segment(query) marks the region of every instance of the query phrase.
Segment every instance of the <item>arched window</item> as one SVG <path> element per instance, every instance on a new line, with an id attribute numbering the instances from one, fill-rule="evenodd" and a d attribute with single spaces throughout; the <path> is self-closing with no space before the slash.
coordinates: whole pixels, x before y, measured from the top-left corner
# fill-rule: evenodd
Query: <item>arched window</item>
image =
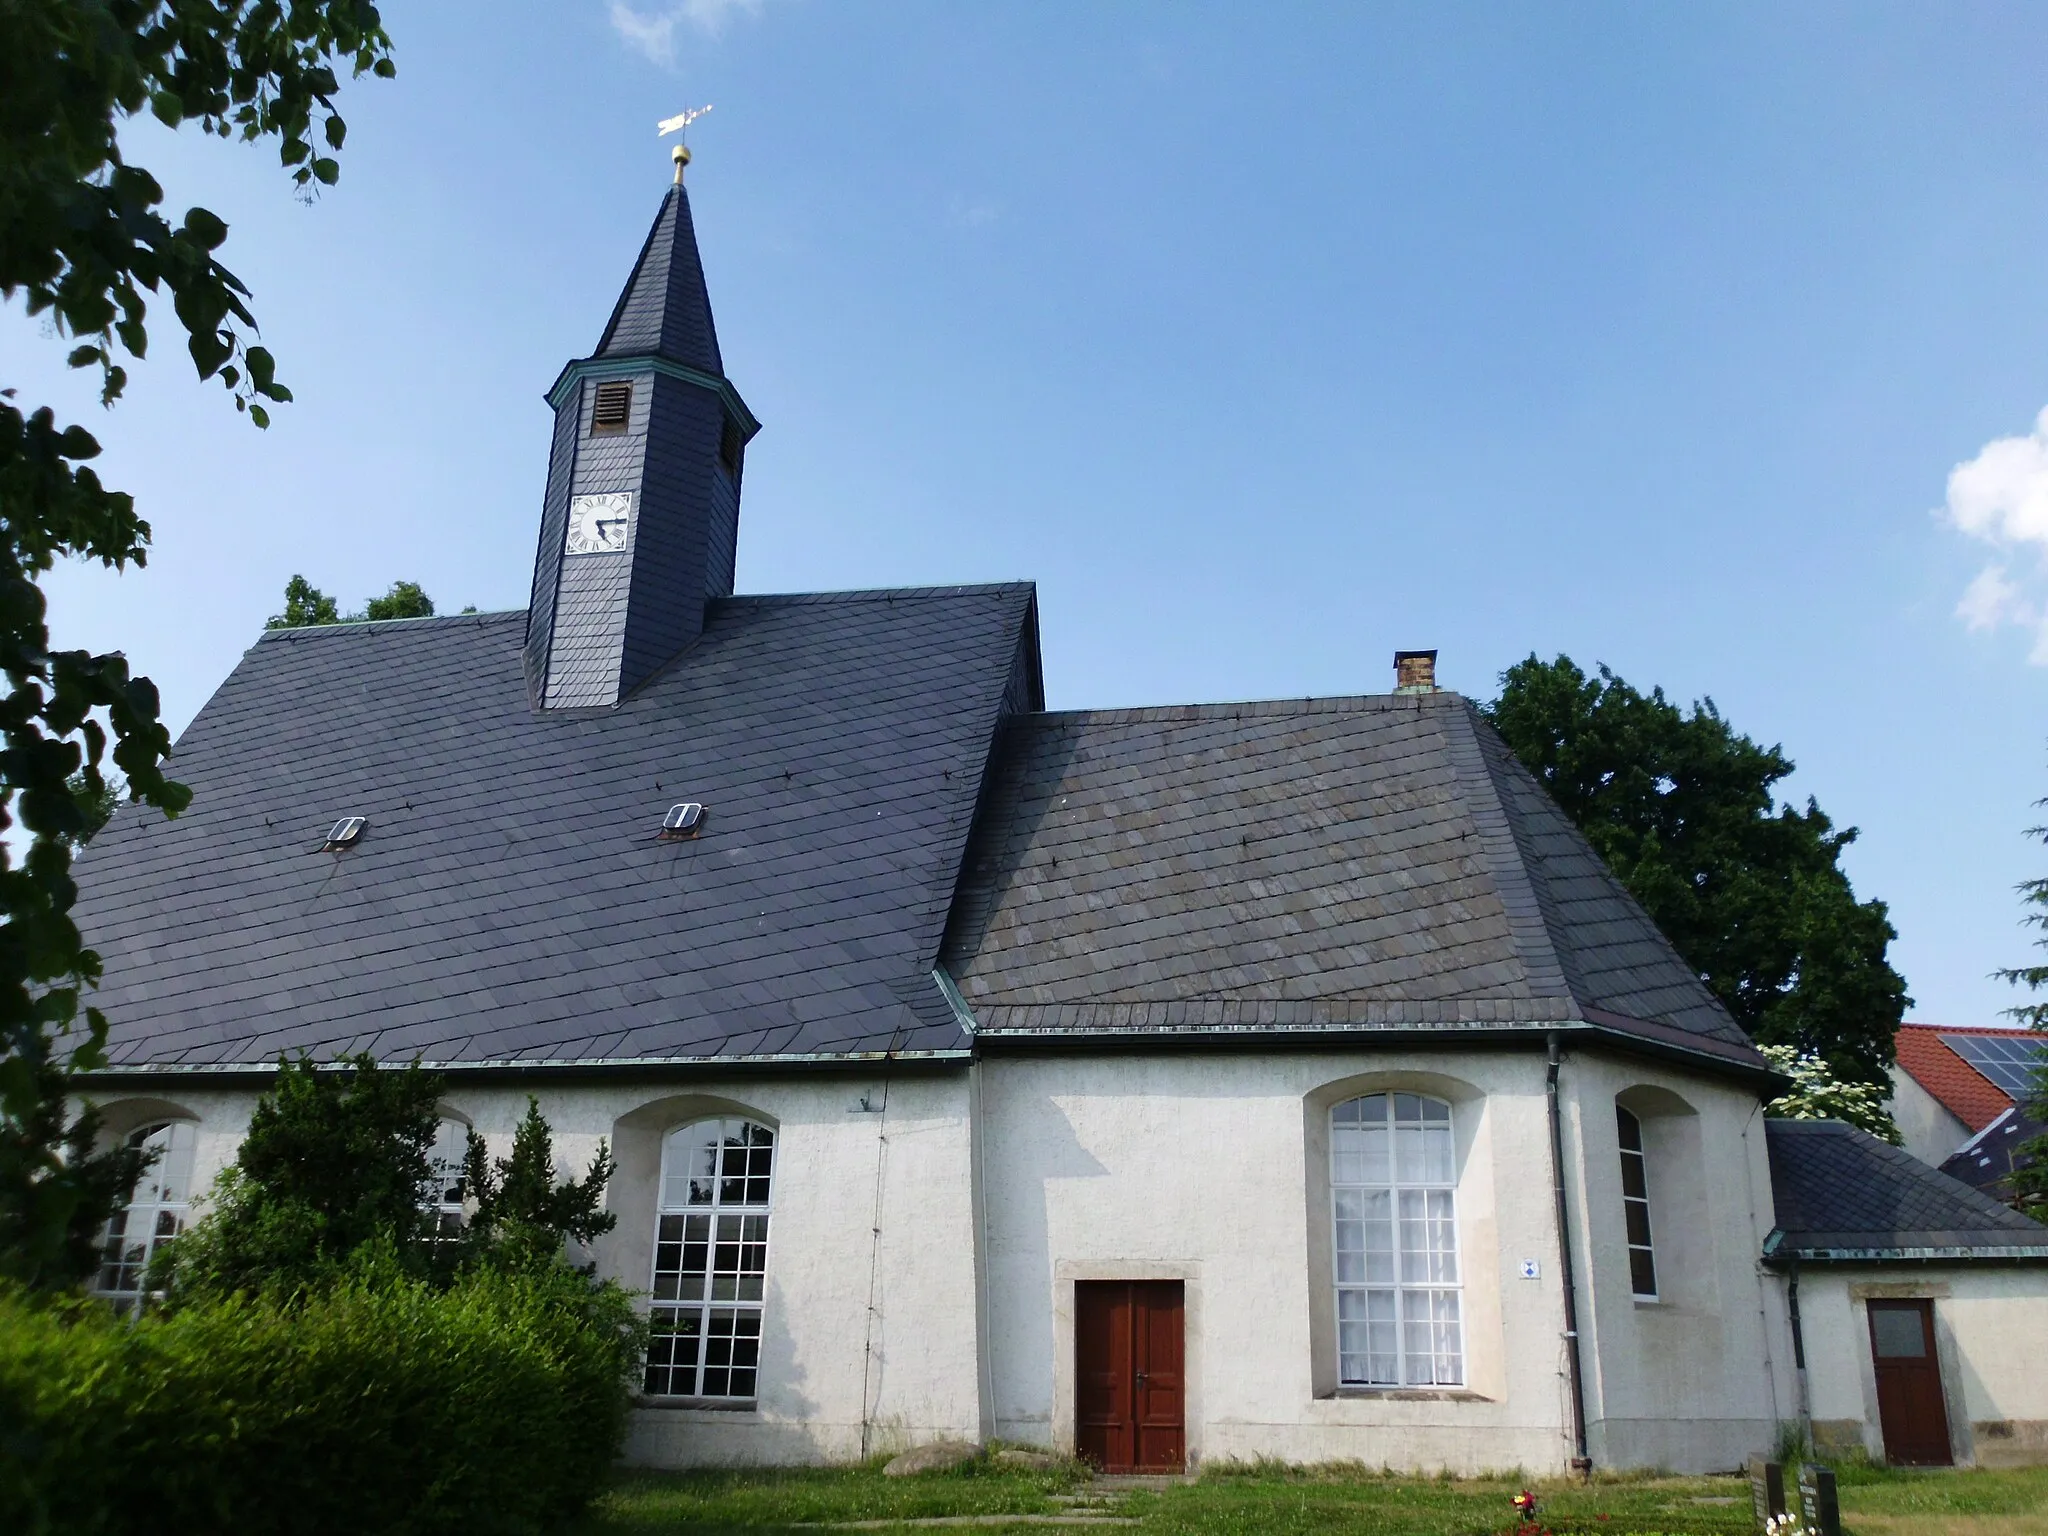
<path id="1" fill-rule="evenodd" d="M 1464 1381 L 1455 1205 L 1455 1162 L 1450 1105 L 1434 1098 L 1399 1092 L 1368 1095 L 1338 1104 L 1332 1109 L 1331 1152 L 1340 1383 L 1347 1386 L 1461 1385 Z"/>
<path id="2" fill-rule="evenodd" d="M 1647 1170 L 1641 1122 L 1629 1109 L 1616 1105 L 1626 1233 L 1633 1294 L 1640 1299 L 1656 1300 L 1658 1291 L 1647 1188 Z"/>
<path id="3" fill-rule="evenodd" d="M 435 1139 L 428 1150 L 430 1181 L 421 1208 L 426 1218 L 427 1235 L 430 1242 L 450 1242 L 460 1237 L 465 1225 L 464 1161 L 467 1149 L 468 1127 L 452 1118 L 439 1121 Z"/>
<path id="4" fill-rule="evenodd" d="M 750 1399 L 756 1395 L 775 1132 L 751 1120 L 706 1120 L 672 1131 L 664 1140 L 651 1290 L 650 1335 L 643 1389 L 650 1395 Z"/>
<path id="5" fill-rule="evenodd" d="M 139 1128 L 128 1137 L 128 1145 L 157 1155 L 138 1181 L 130 1202 L 110 1217 L 101 1233 L 102 1264 L 93 1285 L 93 1293 L 111 1302 L 121 1312 L 131 1311 L 145 1295 L 145 1276 L 152 1257 L 184 1228 L 189 1208 L 197 1130 L 191 1121 L 168 1121 Z"/>

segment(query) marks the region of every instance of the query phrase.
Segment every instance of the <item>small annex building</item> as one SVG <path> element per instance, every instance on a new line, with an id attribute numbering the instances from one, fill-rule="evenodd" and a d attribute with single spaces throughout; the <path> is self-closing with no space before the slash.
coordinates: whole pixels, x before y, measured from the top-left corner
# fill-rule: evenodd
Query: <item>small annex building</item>
<path id="1" fill-rule="evenodd" d="M 1820 1148 L 1896 1166 L 1839 1127 L 1782 1129 L 1761 1114 L 1781 1080 L 1467 699 L 1435 686 L 1430 653 L 1407 653 L 1390 694 L 1108 711 L 1048 711 L 1030 583 L 769 596 L 734 594 L 741 488 L 757 421 L 725 372 L 680 176 L 593 351 L 559 375 L 530 604 L 520 611 L 264 632 L 178 740 L 173 769 L 196 793 L 179 819 L 125 805 L 80 857 L 78 922 L 103 957 L 111 1062 L 92 1084 L 111 1127 L 166 1154 L 110 1234 L 101 1292 L 132 1301 L 151 1245 L 174 1237 L 233 1154 L 281 1053 L 423 1061 L 445 1076 L 448 1147 L 472 1126 L 501 1151 L 533 1093 L 570 1168 L 610 1145 L 617 1226 L 587 1257 L 644 1295 L 654 1333 L 628 1454 L 646 1464 L 827 1461 L 945 1437 L 1052 1445 L 1121 1469 L 1264 1457 L 1457 1469 L 1736 1465 L 1802 1412 L 1802 1352 L 1817 1420 L 1872 1422 L 1854 1387 L 1895 1284 L 1931 1301 L 1958 1457 L 2041 1447 L 2048 1383 L 2002 1377 L 1984 1342 L 2048 1312 L 2047 1231 L 1981 1211 L 1838 1262 L 1827 1234 L 1864 1227 Z M 1915 1188 L 1975 1199 L 1930 1171 Z"/>

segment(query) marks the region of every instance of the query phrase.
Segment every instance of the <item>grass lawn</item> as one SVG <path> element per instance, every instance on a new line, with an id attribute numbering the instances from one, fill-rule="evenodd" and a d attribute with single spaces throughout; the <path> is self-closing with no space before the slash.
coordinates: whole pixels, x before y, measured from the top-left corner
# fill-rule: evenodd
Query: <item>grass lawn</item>
<path id="1" fill-rule="evenodd" d="M 897 1523 L 980 1516 L 967 1529 L 1004 1529 L 1003 1516 L 1041 1517 L 1007 1523 L 1009 1532 L 1100 1529 L 1118 1536 L 1261 1536 L 1265 1533 L 1327 1531 L 1376 1536 L 1508 1536 L 1516 1522 L 1508 1501 L 1519 1485 L 1509 1478 L 1428 1479 L 1347 1469 L 1210 1468 L 1198 1483 L 1154 1489 L 1097 1489 L 1078 1468 L 1020 1472 L 979 1463 L 957 1472 L 889 1479 L 876 1464 L 851 1468 L 625 1474 L 577 1536 L 650 1536 L 654 1533 L 762 1532 L 861 1523 L 861 1528 L 910 1532 L 938 1528 Z M 1848 1467 L 1839 1472 L 1844 1524 L 1851 1536 L 2048 1536 L 2048 1469 L 1923 1473 Z M 1747 1483 L 1737 1478 L 1645 1477 L 1539 1482 L 1540 1523 L 1557 1536 L 1748 1536 L 1752 1529 Z M 1088 1525 L 1040 1523 L 1059 1515 L 1088 1517 Z"/>

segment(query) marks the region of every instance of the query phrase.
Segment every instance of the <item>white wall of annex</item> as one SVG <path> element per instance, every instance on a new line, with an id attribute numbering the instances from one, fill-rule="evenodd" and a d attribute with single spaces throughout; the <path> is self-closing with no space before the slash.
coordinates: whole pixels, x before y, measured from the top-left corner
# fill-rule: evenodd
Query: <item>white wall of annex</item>
<path id="1" fill-rule="evenodd" d="M 2048 1463 L 2048 1270 L 2043 1264 L 1902 1265 L 1801 1268 L 1800 1301 L 1815 1441 L 1826 1449 L 1862 1449 L 1876 1461 L 1884 1457 L 1866 1303 L 1872 1298 L 1928 1298 L 1933 1304 L 1937 1348 L 1953 1454 L 1960 1465 L 2004 1466 Z"/>

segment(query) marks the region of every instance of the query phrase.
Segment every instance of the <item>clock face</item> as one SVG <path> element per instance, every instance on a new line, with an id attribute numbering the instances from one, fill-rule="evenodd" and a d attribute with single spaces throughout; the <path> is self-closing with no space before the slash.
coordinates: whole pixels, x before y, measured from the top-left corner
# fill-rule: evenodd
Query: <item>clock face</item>
<path id="1" fill-rule="evenodd" d="M 577 496 L 570 502 L 566 548 L 569 554 L 619 553 L 627 547 L 633 500 L 631 491 Z"/>

